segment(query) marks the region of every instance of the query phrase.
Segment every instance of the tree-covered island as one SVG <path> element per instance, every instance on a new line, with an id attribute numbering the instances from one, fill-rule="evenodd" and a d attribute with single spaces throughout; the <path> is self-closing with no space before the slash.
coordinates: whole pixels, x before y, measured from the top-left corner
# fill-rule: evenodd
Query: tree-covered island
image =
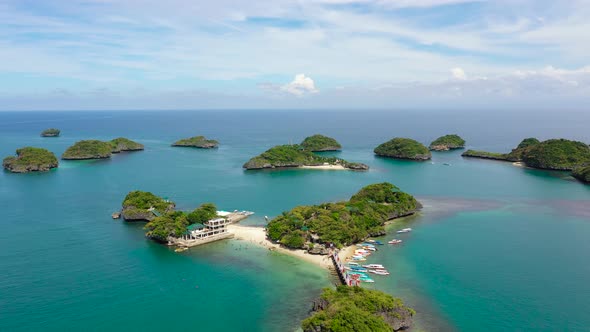
<path id="1" fill-rule="evenodd" d="M 379 183 L 364 187 L 347 201 L 309 206 L 298 206 L 287 212 L 283 213 L 269 222 L 266 229 L 268 238 L 279 243 L 283 246 L 294 249 L 307 249 L 310 253 L 321 254 L 326 254 L 325 245 L 329 243 L 338 247 L 347 246 L 362 241 L 370 236 L 381 235 L 385 234 L 384 226 L 387 221 L 416 213 L 422 206 L 413 196 L 402 191 L 391 183 Z"/>
<path id="2" fill-rule="evenodd" d="M 423 161 L 431 159 L 431 152 L 427 147 L 415 140 L 407 138 L 394 138 L 386 142 L 381 144 L 374 149 L 374 153 L 379 156 L 400 159 Z"/>
<path id="3" fill-rule="evenodd" d="M 55 128 L 50 128 L 43 131 L 42 130 L 41 136 L 44 137 L 58 137 L 60 134 L 60 130 Z"/>
<path id="4" fill-rule="evenodd" d="M 314 152 L 331 151 L 338 151 L 342 149 L 342 146 L 333 138 L 318 134 L 305 138 L 300 145 L 303 149 Z"/>
<path id="5" fill-rule="evenodd" d="M 312 166 L 321 166 L 326 165 L 339 166 L 353 170 L 367 170 L 369 167 L 365 164 L 350 162 L 334 157 L 326 157 L 315 154 L 303 148 L 299 145 L 280 145 L 271 148 L 258 156 L 251 159 L 242 166 L 247 170 L 260 169 L 267 169 Z"/>
<path id="6" fill-rule="evenodd" d="M 107 142 L 96 140 L 84 140 L 76 142 L 75 144 L 71 146 L 63 153 L 61 158 L 65 160 L 75 160 L 98 159 L 103 159 L 110 158 L 113 153 L 119 153 L 123 151 L 137 151 L 145 149 L 143 145 L 123 137 L 120 137 Z"/>
<path id="7" fill-rule="evenodd" d="M 456 149 L 460 149 L 464 148 L 465 144 L 465 140 L 459 136 L 455 134 L 445 135 L 440 137 L 435 140 L 429 145 L 429 149 L 435 151 L 446 151 Z"/>
<path id="8" fill-rule="evenodd" d="M 144 145 L 123 137 L 119 137 L 110 141 L 110 142 L 112 146 L 112 153 L 118 153 L 124 151 L 137 151 L 144 150 Z"/>
<path id="9" fill-rule="evenodd" d="M 304 332 L 387 332 L 404 330 L 409 328 L 413 322 L 414 310 L 404 305 L 402 300 L 380 291 L 356 287 L 339 286 L 335 289 L 325 288 L 318 300 L 314 301 L 311 316 L 303 321 L 301 326 Z"/>
<path id="10" fill-rule="evenodd" d="M 49 171 L 50 169 L 58 167 L 58 161 L 55 155 L 51 152 L 45 149 L 33 147 L 24 147 L 16 150 L 16 156 L 9 156 L 4 159 L 2 164 L 5 169 L 11 172 L 18 173 L 38 172 Z"/>
<path id="11" fill-rule="evenodd" d="M 177 147 L 190 147 L 206 149 L 217 148 L 219 144 L 218 140 L 208 139 L 203 136 L 197 136 L 188 138 L 181 139 L 172 144 L 172 146 Z"/>

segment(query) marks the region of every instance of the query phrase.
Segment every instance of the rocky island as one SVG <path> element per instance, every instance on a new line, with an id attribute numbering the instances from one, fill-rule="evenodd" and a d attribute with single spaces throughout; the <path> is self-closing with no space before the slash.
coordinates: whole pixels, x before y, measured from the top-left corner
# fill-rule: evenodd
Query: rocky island
<path id="1" fill-rule="evenodd" d="M 144 150 L 144 145 L 141 144 L 128 139 L 123 137 L 119 137 L 110 141 L 110 142 L 112 146 L 112 153 L 119 153 L 123 151 L 137 151 Z"/>
<path id="2" fill-rule="evenodd" d="M 41 134 L 42 137 L 58 137 L 60 134 L 60 130 L 55 128 L 51 128 L 44 130 Z"/>
<path id="3" fill-rule="evenodd" d="M 334 139 L 330 137 L 325 136 L 318 134 L 305 138 L 300 145 L 303 149 L 314 152 L 331 151 L 338 151 L 342 149 L 342 146 Z"/>
<path id="4" fill-rule="evenodd" d="M 527 167 L 551 170 L 570 171 L 579 167 L 583 167 L 590 164 L 590 148 L 586 143 L 563 139 L 551 139 L 541 142 L 534 138 L 527 138 L 509 153 L 496 153 L 481 151 L 469 150 L 462 154 L 462 156 L 516 162 L 523 162 Z"/>
<path id="5" fill-rule="evenodd" d="M 18 173 L 38 172 L 49 171 L 50 169 L 58 167 L 58 161 L 55 155 L 51 152 L 45 149 L 32 147 L 25 147 L 16 150 L 16 156 L 10 156 L 5 158 L 2 164 L 5 169 L 11 172 Z"/>
<path id="6" fill-rule="evenodd" d="M 325 288 L 319 299 L 314 302 L 310 317 L 304 320 L 301 326 L 304 332 L 363 331 L 382 332 L 400 331 L 408 329 L 412 324 L 415 311 L 404 305 L 403 301 L 380 291 L 366 289 L 359 287 L 339 286 L 335 289 Z"/>
<path id="7" fill-rule="evenodd" d="M 280 145 L 272 148 L 246 162 L 242 167 L 248 170 L 261 169 L 290 168 L 299 167 L 319 168 L 331 167 L 343 169 L 360 170 L 368 170 L 369 167 L 365 164 L 349 162 L 335 157 L 326 157 L 317 155 L 303 148 L 299 145 Z"/>
<path id="8" fill-rule="evenodd" d="M 179 147 L 190 147 L 206 149 L 217 148 L 219 144 L 219 142 L 215 140 L 205 138 L 204 136 L 197 136 L 193 137 L 179 140 L 172 144 L 172 146 Z"/>
<path id="9" fill-rule="evenodd" d="M 299 206 L 275 218 L 269 222 L 266 229 L 268 238 L 288 248 L 295 249 L 304 249 L 313 254 L 327 254 L 326 244 L 332 244 L 337 247 L 347 246 L 364 240 L 370 236 L 385 235 L 385 230 L 384 226 L 387 221 L 397 218 L 414 214 L 422 208 L 421 204 L 411 195 L 403 192 L 393 184 L 387 183 L 380 183 L 364 187 L 347 201 L 309 206 Z"/>
<path id="10" fill-rule="evenodd" d="M 590 166 L 585 166 L 587 167 L 580 167 L 575 169 L 572 173 L 574 177 L 582 182 L 586 183 L 590 183 Z"/>
<path id="11" fill-rule="evenodd" d="M 113 147 L 111 143 L 97 140 L 83 140 L 77 142 L 71 146 L 63 153 L 61 158 L 65 160 L 76 160 L 97 159 L 101 159 L 110 158 L 112 153 Z"/>
<path id="12" fill-rule="evenodd" d="M 156 216 L 156 214 L 164 214 L 168 212 L 173 211 L 175 207 L 175 203 L 164 199 L 155 195 L 150 192 L 138 191 L 129 192 L 122 203 L 122 207 L 121 214 L 125 221 L 152 221 Z"/>
<path id="13" fill-rule="evenodd" d="M 380 145 L 374 149 L 374 153 L 379 156 L 401 159 L 423 161 L 431 159 L 431 153 L 427 147 L 420 143 L 412 139 L 406 138 L 394 138 Z"/>
<path id="14" fill-rule="evenodd" d="M 435 151 L 447 151 L 455 149 L 460 149 L 464 148 L 465 144 L 465 140 L 459 136 L 455 134 L 450 134 L 448 135 L 442 136 L 430 143 L 429 149 Z"/>

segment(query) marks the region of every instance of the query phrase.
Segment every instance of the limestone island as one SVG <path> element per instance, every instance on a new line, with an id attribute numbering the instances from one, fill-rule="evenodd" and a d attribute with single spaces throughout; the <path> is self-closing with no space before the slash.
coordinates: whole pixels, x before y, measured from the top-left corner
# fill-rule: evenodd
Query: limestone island
<path id="1" fill-rule="evenodd" d="M 527 138 L 509 153 L 497 153 L 481 151 L 469 150 L 461 155 L 465 157 L 470 157 L 515 162 L 521 162 L 528 167 L 540 169 L 564 171 L 571 171 L 577 168 L 590 165 L 590 147 L 586 144 L 582 142 L 563 139 L 551 139 L 541 142 L 535 138 Z"/>
<path id="2" fill-rule="evenodd" d="M 172 144 L 172 146 L 179 147 L 191 147 L 205 149 L 217 148 L 220 143 L 216 140 L 208 139 L 203 136 L 197 136 L 193 137 L 179 140 Z"/>
<path id="3" fill-rule="evenodd" d="M 333 151 L 338 151 L 342 149 L 342 146 L 334 139 L 330 137 L 325 136 L 318 134 L 305 138 L 300 145 L 303 149 L 314 152 Z"/>
<path id="4" fill-rule="evenodd" d="M 61 158 L 65 160 L 77 160 L 100 159 L 110 158 L 113 153 L 119 153 L 123 151 L 137 151 L 145 149 L 143 145 L 126 138 L 120 137 L 107 142 L 96 140 L 84 140 L 76 142 L 75 144 L 71 146 L 63 153 Z"/>
<path id="5" fill-rule="evenodd" d="M 585 166 L 587 167 L 580 167 L 575 169 L 572 173 L 573 177 L 574 177 L 582 182 L 586 183 L 590 183 L 590 166 Z"/>
<path id="6" fill-rule="evenodd" d="M 435 140 L 430 144 L 429 149 L 435 151 L 447 151 L 457 149 L 463 149 L 465 145 L 465 140 L 459 136 L 455 134 L 445 135 L 440 137 Z"/>
<path id="7" fill-rule="evenodd" d="M 251 159 L 242 166 L 247 170 L 286 168 L 299 168 L 322 169 L 339 169 L 362 170 L 367 170 L 370 168 L 366 164 L 349 162 L 335 157 L 326 157 L 317 155 L 303 148 L 299 145 L 280 145 L 271 148 L 258 156 Z"/>
<path id="8" fill-rule="evenodd" d="M 376 236 L 385 235 L 385 225 L 387 221 L 414 214 L 423 207 L 413 196 L 402 191 L 391 183 L 379 183 L 364 187 L 347 201 L 309 206 L 299 206 L 275 218 L 269 222 L 266 228 L 267 235 L 270 240 L 277 242 L 282 246 L 292 249 L 305 249 L 311 254 L 328 254 L 328 248 L 332 245 L 339 248 L 348 246 L 363 241 L 370 236 Z"/>
<path id="9" fill-rule="evenodd" d="M 45 149 L 33 147 L 24 147 L 16 150 L 16 157 L 12 156 L 7 157 L 4 159 L 2 164 L 5 169 L 11 172 L 17 173 L 40 172 L 49 171 L 50 169 L 58 167 L 58 161 L 55 155 L 51 152 Z"/>
<path id="10" fill-rule="evenodd" d="M 380 291 L 356 287 L 339 286 L 335 289 L 325 288 L 318 300 L 314 301 L 311 316 L 303 321 L 301 327 L 304 332 L 356 331 L 386 332 L 406 330 L 411 327 L 415 311 L 404 305 L 402 300 Z"/>
<path id="11" fill-rule="evenodd" d="M 182 249 L 223 239 L 232 237 L 235 235 L 229 232 L 227 226 L 248 217 L 252 212 L 243 211 L 231 213 L 217 210 L 216 206 L 212 203 L 206 203 L 189 212 L 175 210 L 175 203 L 149 192 L 139 191 L 133 191 L 128 193 L 122 203 L 121 214 L 125 221 L 143 221 L 148 223 L 144 227 L 147 237 L 161 243 L 178 246 Z"/>
<path id="12" fill-rule="evenodd" d="M 390 141 L 383 143 L 374 149 L 374 153 L 379 156 L 400 159 L 423 161 L 431 159 L 431 153 L 427 147 L 415 140 L 407 138 L 392 138 Z"/>
<path id="13" fill-rule="evenodd" d="M 41 137 L 58 137 L 60 134 L 60 130 L 55 128 L 50 128 L 45 130 L 41 133 Z"/>

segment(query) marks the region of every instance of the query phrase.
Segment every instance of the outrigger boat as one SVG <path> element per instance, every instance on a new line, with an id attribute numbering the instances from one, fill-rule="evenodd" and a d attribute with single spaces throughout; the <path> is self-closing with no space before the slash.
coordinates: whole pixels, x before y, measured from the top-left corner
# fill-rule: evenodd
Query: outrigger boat
<path id="1" fill-rule="evenodd" d="M 390 273 L 388 271 L 384 270 L 369 270 L 368 272 L 379 275 L 389 275 Z"/>
<path id="2" fill-rule="evenodd" d="M 388 244 L 398 244 L 402 243 L 402 240 L 398 239 L 393 239 L 390 241 L 388 241 Z"/>
<path id="3" fill-rule="evenodd" d="M 401 230 L 398 230 L 397 232 L 398 234 L 403 233 L 408 233 L 412 231 L 412 228 L 405 228 Z"/>
<path id="4" fill-rule="evenodd" d="M 362 265 L 362 267 L 372 269 L 385 269 L 385 267 L 383 265 L 379 264 L 370 264 L 366 265 Z"/>

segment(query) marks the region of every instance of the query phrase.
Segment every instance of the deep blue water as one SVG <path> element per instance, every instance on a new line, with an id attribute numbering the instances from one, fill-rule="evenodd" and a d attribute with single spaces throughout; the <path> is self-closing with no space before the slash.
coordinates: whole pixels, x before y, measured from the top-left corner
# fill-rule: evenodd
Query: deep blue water
<path id="1" fill-rule="evenodd" d="M 330 285 L 328 274 L 304 262 L 236 241 L 220 242 L 179 254 L 145 239 L 140 224 L 126 224 L 109 218 L 129 190 L 148 190 L 174 200 L 180 208 L 192 208 L 204 202 L 213 202 L 223 209 L 248 209 L 257 213 L 244 223 L 264 224 L 263 215 L 274 216 L 297 205 L 345 199 L 366 184 L 390 181 L 425 202 L 424 213 L 392 227 L 410 224 L 415 229 L 400 248 L 383 248 L 372 259 L 387 263 L 393 276 L 380 279 L 372 286 L 399 296 L 418 310 L 417 330 L 503 331 L 508 330 L 583 330 L 590 325 L 590 269 L 585 265 L 590 234 L 590 187 L 573 180 L 568 174 L 518 168 L 509 163 L 462 159 L 459 152 L 434 153 L 432 164 L 376 158 L 371 151 L 378 144 L 396 136 L 411 137 L 426 144 L 440 135 L 457 132 L 467 140 L 469 148 L 502 152 L 508 151 L 526 137 L 550 138 L 561 137 L 590 142 L 589 113 L 486 112 L 366 111 L 349 112 L 325 111 L 182 111 L 139 112 L 6 112 L 0 113 L 0 156 L 12 155 L 16 148 L 29 145 L 47 148 L 59 155 L 78 139 L 111 139 L 122 135 L 145 144 L 146 151 L 115 155 L 107 161 L 61 162 L 59 169 L 43 174 L 12 174 L 0 171 L 0 226 L 0 330 L 139 329 L 284 331 L 296 328 L 322 287 Z M 298 170 L 244 172 L 240 165 L 273 145 L 297 142 L 316 132 L 331 136 L 343 143 L 342 159 L 370 164 L 370 172 Z M 169 147 L 175 139 L 201 134 L 221 141 L 220 149 L 206 151 Z M 60 138 L 40 138 L 39 133 L 50 126 L 63 130 Z"/>

